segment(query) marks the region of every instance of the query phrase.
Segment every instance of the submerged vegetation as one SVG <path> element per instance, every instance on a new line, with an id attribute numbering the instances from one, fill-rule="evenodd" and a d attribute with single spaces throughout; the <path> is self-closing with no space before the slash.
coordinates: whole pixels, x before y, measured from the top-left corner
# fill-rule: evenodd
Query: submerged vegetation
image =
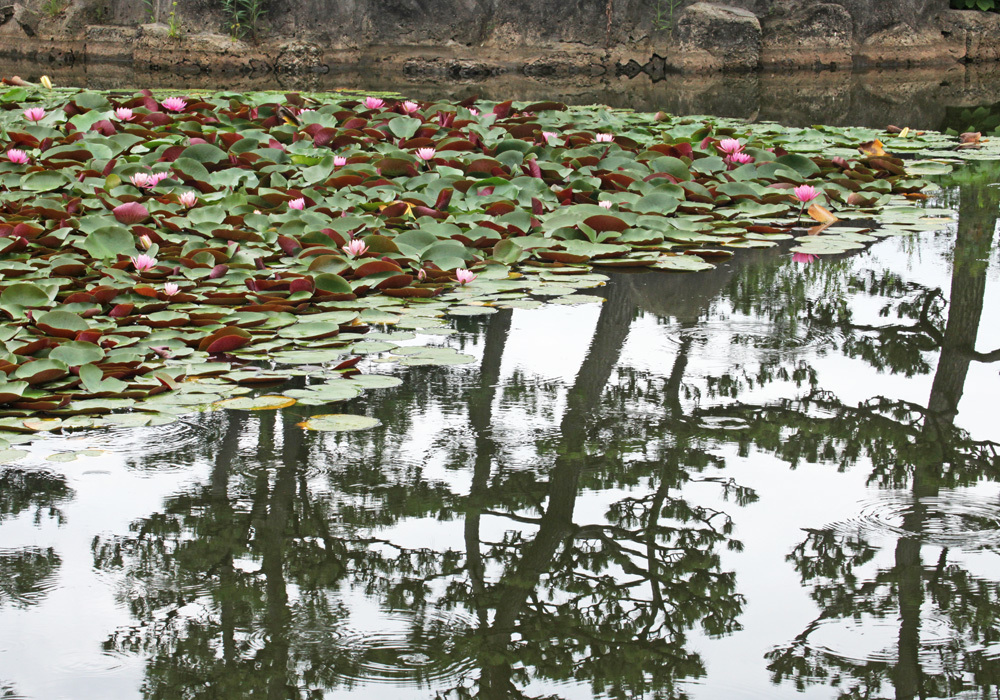
<path id="1" fill-rule="evenodd" d="M 597 300 L 574 292 L 603 284 L 602 268 L 697 272 L 743 248 L 768 247 L 793 238 L 791 250 L 803 260 L 862 247 L 876 238 L 939 225 L 920 205 L 927 175 L 951 170 L 941 158 L 973 157 L 994 147 L 985 141 L 957 151 L 955 139 L 939 134 L 824 128 L 800 130 L 706 118 L 682 118 L 543 103 L 425 103 L 368 97 L 221 93 L 160 99 L 148 92 L 124 94 L 12 87 L 0 96 L 0 310 L 6 315 L 0 358 L 0 429 L 22 432 L 102 425 L 163 423 L 200 405 L 272 409 L 298 402 L 323 406 L 399 380 L 359 374 L 357 365 L 366 355 L 407 365 L 466 363 L 473 358 L 445 347 L 398 347 L 406 331 L 448 333 L 442 316 L 490 314 L 503 307 L 530 308 L 543 296 L 568 304 Z M 277 397 L 239 398 L 260 386 L 279 384 L 298 373 L 320 380 Z M 314 429 L 366 428 L 355 416 L 326 417 L 302 425 Z M 402 333 L 371 332 L 375 324 L 406 330 Z"/>

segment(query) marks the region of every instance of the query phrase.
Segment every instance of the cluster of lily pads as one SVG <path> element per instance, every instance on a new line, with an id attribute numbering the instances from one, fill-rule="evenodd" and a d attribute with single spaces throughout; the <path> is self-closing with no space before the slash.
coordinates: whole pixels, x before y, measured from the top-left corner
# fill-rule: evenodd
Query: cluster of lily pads
<path id="1" fill-rule="evenodd" d="M 928 160 L 915 170 L 882 149 L 882 143 L 839 133 L 801 132 L 712 120 L 568 107 L 558 103 L 424 103 L 333 95 L 215 94 L 194 98 L 13 87 L 0 94 L 0 314 L 0 430 L 32 431 L 109 424 L 137 425 L 163 422 L 201 405 L 272 409 L 297 402 L 321 405 L 399 381 L 385 375 L 361 375 L 357 366 L 365 356 L 405 365 L 465 363 L 473 358 L 445 347 L 398 346 L 412 329 L 430 335 L 449 332 L 443 316 L 494 313 L 499 306 L 532 307 L 544 296 L 570 304 L 594 299 L 576 291 L 604 284 L 603 268 L 702 271 L 739 248 L 769 246 L 798 235 L 797 253 L 840 253 L 875 239 L 870 217 L 888 205 L 921 217 L 913 203 L 927 183 L 917 175 L 951 167 Z M 273 397 L 242 396 L 307 373 L 308 387 Z M 948 148 L 946 141 L 923 141 L 918 148 Z M 404 329 L 390 334 L 372 327 Z"/>

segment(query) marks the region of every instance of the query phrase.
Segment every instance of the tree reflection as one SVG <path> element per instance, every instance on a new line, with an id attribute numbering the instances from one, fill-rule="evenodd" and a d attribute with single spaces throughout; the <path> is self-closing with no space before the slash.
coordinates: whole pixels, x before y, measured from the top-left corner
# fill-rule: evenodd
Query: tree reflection
<path id="1" fill-rule="evenodd" d="M 0 469 L 0 523 L 30 512 L 33 522 L 38 526 L 46 516 L 62 525 L 66 521 L 60 505 L 72 497 L 74 491 L 67 485 L 65 477 L 42 471 L 34 471 L 12 468 Z M 0 607 L 7 605 L 24 608 L 41 602 L 63 561 L 52 547 L 29 546 L 18 548 L 0 548 Z"/>
<path id="2" fill-rule="evenodd" d="M 995 514 L 971 515 L 956 520 L 939 500 L 940 490 L 973 485 L 983 478 L 1000 481 L 1000 461 L 995 443 L 976 441 L 954 424 L 971 361 L 996 361 L 996 353 L 978 353 L 975 348 L 985 292 L 986 270 L 1000 203 L 1000 192 L 984 183 L 995 175 L 988 170 L 985 177 L 965 177 L 960 183 L 959 223 L 952 256 L 952 279 L 947 301 L 942 291 L 904 283 L 896 274 L 872 275 L 853 289 L 888 299 L 882 314 L 904 320 L 879 326 L 855 324 L 839 298 L 829 296 L 809 310 L 812 324 L 837 327 L 844 335 L 844 352 L 863 359 L 877 368 L 909 375 L 930 370 L 922 353 L 939 350 L 927 406 L 877 396 L 855 407 L 845 405 L 832 393 L 813 389 L 803 398 L 765 407 L 731 406 L 702 410 L 700 416 L 740 418 L 747 423 L 741 439 L 795 464 L 802 460 L 851 466 L 863 455 L 872 462 L 871 483 L 883 488 L 907 489 L 891 567 L 879 569 L 873 576 L 861 577 L 857 570 L 872 561 L 878 550 L 865 530 L 845 532 L 837 527 L 810 532 L 788 557 L 821 610 L 820 615 L 789 644 L 775 649 L 766 656 L 775 683 L 791 679 L 799 688 L 821 682 L 838 688 L 840 698 L 886 697 L 883 685 L 890 685 L 895 698 L 952 697 L 973 687 L 985 694 L 996 685 L 1000 663 L 986 651 L 1000 638 L 1000 585 L 974 576 L 950 550 L 976 550 L 985 546 L 980 534 L 995 529 Z M 878 658 L 852 658 L 815 646 L 811 635 L 833 620 L 898 619 L 895 652 Z M 927 618 L 948 623 L 948 638 L 935 640 L 920 631 Z M 939 550 L 934 560 L 924 563 L 925 547 Z"/>
<path id="3" fill-rule="evenodd" d="M 495 416 L 501 365 L 511 321 L 510 310 L 493 316 L 483 337 L 483 360 L 478 374 L 462 378 L 443 370 L 412 372 L 402 387 L 367 398 L 368 409 L 386 424 L 384 432 L 342 439 L 302 434 L 292 414 L 254 418 L 229 413 L 207 484 L 169 499 L 164 510 L 134 524 L 130 535 L 95 541 L 95 564 L 105 570 L 122 570 L 130 584 L 126 598 L 138 623 L 108 639 L 109 648 L 148 655 L 145 697 L 290 697 L 374 679 L 374 669 L 419 683 L 435 682 L 445 696 L 494 698 L 534 697 L 526 688 L 532 681 L 588 680 L 597 691 L 616 697 L 678 697 L 677 680 L 703 673 L 702 660 L 686 647 L 686 631 L 698 625 L 714 635 L 734 630 L 743 603 L 732 572 L 721 571 L 717 547 L 737 547 L 727 514 L 689 502 L 681 490 L 710 459 L 688 438 L 675 443 L 651 432 L 657 410 L 630 416 L 627 397 L 611 380 L 636 310 L 627 287 L 610 287 L 586 359 L 566 396 L 567 406 L 556 429 L 540 435 L 534 447 L 537 468 L 510 463 L 504 451 L 525 446 L 508 444 Z M 449 437 L 449 468 L 470 470 L 468 492 L 427 477 L 407 452 L 415 418 L 434 401 L 466 407 L 469 443 Z M 355 645 L 342 595 L 360 590 L 407 623 L 411 651 Z M 458 546 L 414 547 L 397 540 L 398 524 L 428 516 L 461 521 Z M 579 499 L 611 485 L 628 492 L 577 514 Z M 534 395 L 521 374 L 505 397 Z M 260 436 L 255 450 L 238 447 L 249 434 Z M 440 428 L 443 441 L 453 424 Z"/>

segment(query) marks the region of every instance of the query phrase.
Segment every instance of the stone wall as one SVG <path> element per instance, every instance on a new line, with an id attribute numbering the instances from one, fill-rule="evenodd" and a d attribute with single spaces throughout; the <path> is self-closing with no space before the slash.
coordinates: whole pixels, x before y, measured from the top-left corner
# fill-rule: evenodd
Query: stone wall
<path id="1" fill-rule="evenodd" d="M 66 0 L 64 10 L 51 15 L 44 0 L 0 0 L 0 55 L 15 59 L 57 55 L 71 61 L 140 63 L 152 69 L 259 71 L 336 71 L 374 67 L 403 71 L 415 75 L 472 76 L 514 72 L 535 75 L 698 72 L 941 65 L 995 61 L 1000 57 L 1000 15 L 949 9 L 945 0 L 728 0 L 724 2 L 681 0 L 668 23 L 667 0 L 270 0 L 259 36 L 239 42 L 226 34 L 226 20 L 216 0 Z M 170 36 L 166 25 L 171 9 L 176 12 L 179 35 Z M 658 1 L 662 21 L 656 22 Z"/>

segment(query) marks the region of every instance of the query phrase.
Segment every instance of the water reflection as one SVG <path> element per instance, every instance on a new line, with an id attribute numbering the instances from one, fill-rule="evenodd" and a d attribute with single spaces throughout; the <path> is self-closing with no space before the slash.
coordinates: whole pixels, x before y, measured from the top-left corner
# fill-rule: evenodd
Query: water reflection
<path id="1" fill-rule="evenodd" d="M 801 266 L 777 249 L 745 251 L 709 275 L 616 275 L 600 309 L 561 310 L 575 326 L 554 331 L 543 322 L 518 326 L 520 310 L 458 320 L 459 342 L 480 361 L 471 369 L 409 368 L 400 387 L 374 392 L 332 409 L 376 415 L 383 427 L 364 433 L 304 433 L 295 423 L 331 409 L 296 406 L 281 413 L 213 413 L 158 434 L 177 449 L 125 450 L 133 474 L 185 473 L 188 477 L 128 527 L 95 533 L 89 559 L 130 616 L 129 624 L 100 629 L 104 654 L 142 669 L 134 693 L 147 698 L 338 697 L 390 689 L 400 697 L 480 698 L 715 697 L 735 685 L 782 697 L 812 685 L 833 688 L 843 697 L 949 697 L 994 689 L 1000 626 L 996 489 L 979 488 L 998 479 L 997 444 L 967 432 L 958 411 L 975 368 L 1000 360 L 1000 351 L 976 348 L 985 308 L 1000 192 L 995 166 L 960 173 L 945 200 L 960 214 L 956 232 L 924 237 L 917 259 L 947 257 L 948 281 L 909 272 L 897 256 L 884 266 L 876 251 Z M 0 631 L 13 610 L 38 610 L 74 551 L 27 545 L 0 553 Z M 785 609 L 768 610 L 762 625 L 744 588 L 757 569 L 773 566 L 753 551 L 769 533 L 753 523 L 764 496 L 782 524 L 782 566 L 799 579 L 785 588 L 780 571 L 766 571 L 781 597 L 809 596 L 812 617 L 786 637 L 778 633 Z M 0 492 L 0 534 L 26 519 L 80 527 L 63 512 L 77 482 L 31 470 L 4 470 Z M 799 498 L 762 478 L 821 471 L 834 466 L 830 482 L 859 474 L 858 486 L 823 496 L 845 502 L 839 517 L 818 527 L 785 515 Z M 593 329 L 580 367 L 541 372 L 532 359 L 571 356 L 567 339 L 579 324 Z M 746 659 L 766 677 L 764 691 L 729 667 Z M 718 644 L 736 643 L 737 657 L 719 660 Z M 907 392 L 924 377 L 927 392 L 916 400 Z M 21 688 L 23 678 L 0 670 Z"/>

